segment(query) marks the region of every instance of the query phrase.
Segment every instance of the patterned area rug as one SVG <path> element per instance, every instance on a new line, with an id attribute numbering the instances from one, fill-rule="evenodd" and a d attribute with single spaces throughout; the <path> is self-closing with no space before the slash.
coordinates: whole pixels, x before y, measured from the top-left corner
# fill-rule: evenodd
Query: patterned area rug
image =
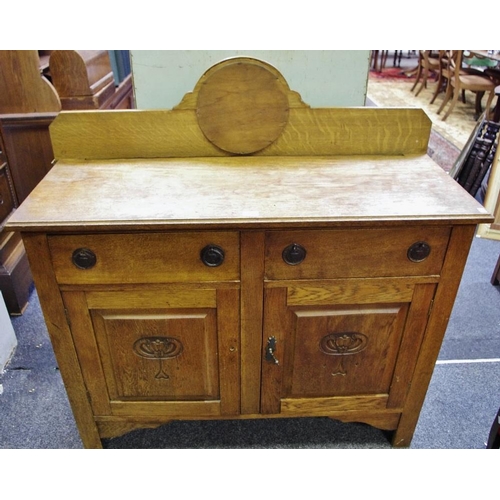
<path id="1" fill-rule="evenodd" d="M 407 70 L 411 68 L 399 67 L 385 67 L 382 71 L 378 71 L 370 70 L 370 79 L 380 80 L 399 79 L 408 80 Z"/>
<path id="2" fill-rule="evenodd" d="M 442 102 L 444 94 L 440 93 L 433 104 L 429 104 L 435 89 L 436 82 L 432 81 L 416 97 L 414 92 L 410 92 L 414 82 L 414 77 L 408 78 L 380 78 L 370 74 L 368 82 L 368 98 L 376 105 L 382 107 L 415 107 L 422 108 L 432 121 L 432 130 L 441 136 L 441 139 L 437 138 L 434 145 L 430 144 L 430 148 L 439 148 L 433 152 L 448 155 L 454 150 L 462 150 L 477 123 L 474 117 L 475 109 L 475 94 L 466 91 L 466 103 L 458 102 L 450 116 L 443 123 L 442 118 L 446 112 L 447 107 L 437 116 L 437 112 Z M 448 148 L 449 152 L 439 151 L 440 148 Z"/>

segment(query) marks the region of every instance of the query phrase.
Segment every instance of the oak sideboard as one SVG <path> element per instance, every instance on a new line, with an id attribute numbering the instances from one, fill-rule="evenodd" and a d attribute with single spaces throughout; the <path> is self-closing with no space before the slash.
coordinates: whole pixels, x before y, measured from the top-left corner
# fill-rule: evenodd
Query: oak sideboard
<path id="1" fill-rule="evenodd" d="M 410 446 L 477 224 L 492 221 L 491 215 L 426 155 L 431 122 L 421 109 L 310 108 L 271 64 L 251 58 L 232 58 L 210 67 L 174 110 L 61 112 L 50 128 L 56 164 L 12 216 L 7 227 L 22 234 L 50 337 L 84 446 L 101 448 L 103 440 L 140 428 L 159 426 L 173 420 L 326 416 L 346 422 L 362 422 L 392 432 L 392 446 Z"/>

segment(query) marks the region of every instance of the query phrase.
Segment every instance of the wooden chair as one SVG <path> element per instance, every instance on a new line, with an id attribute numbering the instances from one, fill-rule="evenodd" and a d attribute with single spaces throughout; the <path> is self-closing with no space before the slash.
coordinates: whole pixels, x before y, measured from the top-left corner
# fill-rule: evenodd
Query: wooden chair
<path id="1" fill-rule="evenodd" d="M 371 50 L 371 67 L 373 71 L 377 72 L 381 72 L 385 67 L 388 55 L 389 50 Z"/>
<path id="2" fill-rule="evenodd" d="M 472 73 L 466 72 L 462 69 L 463 51 L 446 51 L 447 70 L 448 80 L 445 96 L 441 105 L 437 112 L 439 115 L 451 98 L 451 102 L 447 111 L 442 120 L 445 121 L 451 113 L 457 102 L 460 94 L 466 90 L 469 90 L 481 96 L 485 93 L 488 93 L 486 108 L 486 116 L 489 116 L 491 104 L 495 95 L 495 83 L 488 77 L 476 72 Z M 476 110 L 477 104 L 481 104 L 476 102 Z"/>
<path id="3" fill-rule="evenodd" d="M 438 75 L 437 84 L 431 100 L 429 104 L 433 104 L 439 93 L 445 92 L 448 82 L 450 78 L 449 63 L 448 62 L 449 52 L 452 52 L 454 57 L 456 57 L 456 51 L 452 51 L 440 50 L 438 56 Z"/>
<path id="4" fill-rule="evenodd" d="M 427 87 L 427 82 L 431 72 L 437 72 L 439 69 L 439 58 L 432 56 L 432 51 L 426 50 L 419 50 L 419 62 L 415 82 L 411 89 L 412 92 L 416 87 L 421 77 L 422 77 L 422 81 L 420 86 L 415 95 L 418 96 L 422 89 Z"/>
<path id="5" fill-rule="evenodd" d="M 455 51 L 440 50 L 438 56 L 439 64 L 437 84 L 432 98 L 429 104 L 433 104 L 437 96 L 442 92 L 446 92 L 446 88 L 450 77 L 449 63 L 448 58 L 451 56 L 456 61 L 458 51 L 454 50 Z M 483 73 L 475 68 L 461 66 L 460 71 L 461 74 L 475 74 L 482 75 Z M 462 90 L 462 102 L 466 104 L 465 90 Z"/>

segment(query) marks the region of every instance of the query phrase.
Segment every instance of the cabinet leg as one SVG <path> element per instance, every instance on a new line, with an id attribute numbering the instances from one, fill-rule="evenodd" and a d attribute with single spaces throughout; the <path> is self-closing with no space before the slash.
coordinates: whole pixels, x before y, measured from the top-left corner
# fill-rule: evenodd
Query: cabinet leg
<path id="1" fill-rule="evenodd" d="M 102 442 L 98 433 L 96 431 L 95 435 L 93 432 L 91 435 L 87 434 L 80 433 L 81 438 L 85 449 L 102 449 L 103 447 Z"/>
<path id="2" fill-rule="evenodd" d="M 409 436 L 404 436 L 400 433 L 397 432 L 399 431 L 394 431 L 391 438 L 390 438 L 392 446 L 395 448 L 407 448 L 410 446 L 413 435 L 413 433 Z"/>
<path id="3" fill-rule="evenodd" d="M 401 416 L 399 424 L 396 430 L 393 432 L 391 442 L 392 446 L 396 448 L 406 448 L 410 446 L 418 420 L 418 414 L 415 419 L 415 417 L 410 415 L 405 415 L 404 412 Z"/>

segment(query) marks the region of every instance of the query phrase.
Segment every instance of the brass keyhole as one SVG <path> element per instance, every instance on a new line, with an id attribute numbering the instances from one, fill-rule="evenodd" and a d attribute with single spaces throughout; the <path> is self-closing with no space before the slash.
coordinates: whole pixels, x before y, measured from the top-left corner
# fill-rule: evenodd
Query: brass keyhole
<path id="1" fill-rule="evenodd" d="M 265 352 L 265 357 L 266 361 L 273 363 L 277 365 L 279 364 L 279 360 L 276 358 L 274 354 L 276 350 L 276 342 L 277 344 L 276 338 L 273 336 L 268 338 L 268 340 Z"/>

